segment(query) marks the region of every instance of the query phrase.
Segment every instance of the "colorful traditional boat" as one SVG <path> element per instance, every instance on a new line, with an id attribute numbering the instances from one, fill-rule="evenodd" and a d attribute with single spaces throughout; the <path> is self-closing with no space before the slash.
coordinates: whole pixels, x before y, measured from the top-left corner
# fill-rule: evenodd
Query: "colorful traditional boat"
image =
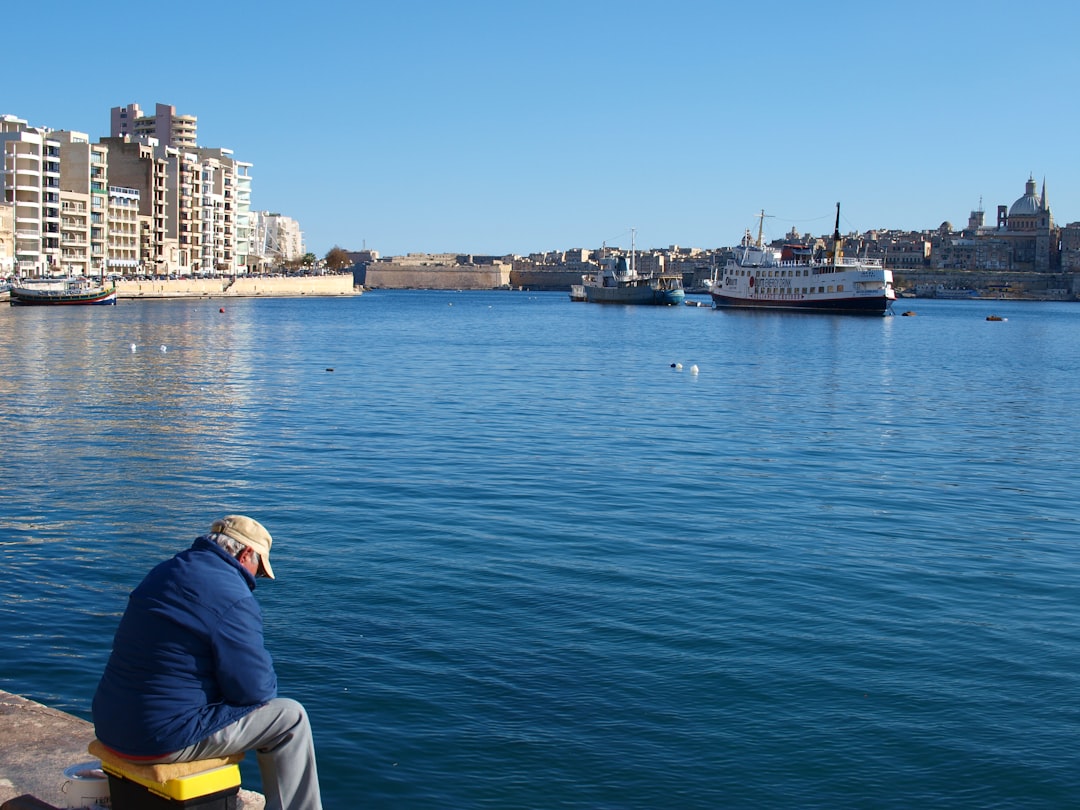
<path id="1" fill-rule="evenodd" d="M 715 306 L 843 313 L 888 314 L 896 297 L 891 270 L 885 269 L 878 259 L 844 258 L 839 227 L 840 206 L 838 202 L 832 251 L 822 258 L 783 260 L 781 250 L 763 245 L 762 236 L 763 210 L 756 241 L 752 241 L 748 231 L 724 269 L 709 282 L 710 294 Z"/>
<path id="2" fill-rule="evenodd" d="M 104 283 L 95 283 L 89 278 L 76 278 L 57 281 L 33 282 L 24 282 L 12 286 L 10 293 L 10 305 L 16 306 L 87 305 L 107 304 L 116 304 L 116 292 L 115 283 L 105 287 Z"/>

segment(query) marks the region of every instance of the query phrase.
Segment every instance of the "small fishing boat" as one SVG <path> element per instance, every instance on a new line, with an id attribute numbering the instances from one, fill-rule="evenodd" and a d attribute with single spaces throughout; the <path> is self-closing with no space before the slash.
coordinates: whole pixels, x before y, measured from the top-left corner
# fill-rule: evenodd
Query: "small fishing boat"
<path id="1" fill-rule="evenodd" d="M 10 291 L 10 305 L 15 306 L 91 305 L 107 305 L 116 303 L 116 291 L 115 284 L 106 287 L 103 282 L 97 283 L 88 278 L 80 278 L 43 281 L 24 281 L 13 286 Z"/>
<path id="2" fill-rule="evenodd" d="M 606 257 L 595 273 L 586 274 L 582 277 L 585 300 L 591 303 L 614 304 L 651 305 L 665 306 L 681 304 L 685 299 L 685 292 L 683 288 L 681 274 L 668 272 L 663 270 L 641 273 L 636 268 L 636 248 L 634 244 L 634 231 L 632 231 L 631 251 L 629 256 Z"/>

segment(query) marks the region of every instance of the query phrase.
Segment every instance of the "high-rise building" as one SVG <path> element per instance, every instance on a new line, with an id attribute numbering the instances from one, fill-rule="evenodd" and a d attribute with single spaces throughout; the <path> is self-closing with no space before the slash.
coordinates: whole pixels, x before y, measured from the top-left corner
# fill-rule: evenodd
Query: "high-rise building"
<path id="1" fill-rule="evenodd" d="M 60 256 L 60 145 L 45 129 L 29 126 L 25 120 L 4 114 L 0 119 L 0 152 L 4 156 L 0 178 L 4 201 L 14 205 L 14 272 L 25 277 L 37 277 L 61 273 Z"/>
<path id="2" fill-rule="evenodd" d="M 258 266 L 264 269 L 273 268 L 285 263 L 301 259 L 305 252 L 302 232 L 296 220 L 278 213 L 254 211 L 250 214 L 251 230 L 251 251 L 248 264 L 252 266 Z"/>
<path id="3" fill-rule="evenodd" d="M 101 144 L 92 144 L 87 134 L 74 131 L 57 131 L 49 134 L 60 145 L 61 263 L 69 275 L 100 275 L 104 272 L 108 241 L 107 228 L 107 208 L 108 148 Z"/>
<path id="4" fill-rule="evenodd" d="M 107 230 L 108 236 L 107 259 L 107 269 L 109 273 L 130 274 L 140 268 L 140 234 L 142 221 L 149 230 L 149 217 L 140 218 L 139 211 L 140 192 L 136 189 L 110 185 L 108 191 Z"/>
<path id="5" fill-rule="evenodd" d="M 176 237 L 169 235 L 170 214 L 174 219 L 178 212 L 168 208 L 169 157 L 151 138 L 137 141 L 111 137 L 101 139 L 101 143 L 109 148 L 109 184 L 138 191 L 139 215 L 146 218 L 146 224 L 141 233 L 140 260 L 144 271 L 157 276 L 180 271 L 180 256 Z"/>
<path id="6" fill-rule="evenodd" d="M 110 121 L 110 137 L 122 137 L 127 135 L 134 139 L 144 136 L 156 139 L 160 145 L 182 148 L 195 148 L 197 141 L 197 116 L 177 115 L 174 105 L 156 104 L 154 115 L 144 115 L 138 104 L 133 103 L 122 107 L 112 107 Z"/>
<path id="7" fill-rule="evenodd" d="M 235 275 L 237 271 L 235 214 L 236 164 L 230 149 L 196 149 L 200 161 L 202 189 L 199 208 L 202 239 L 201 265 L 204 272 Z"/>

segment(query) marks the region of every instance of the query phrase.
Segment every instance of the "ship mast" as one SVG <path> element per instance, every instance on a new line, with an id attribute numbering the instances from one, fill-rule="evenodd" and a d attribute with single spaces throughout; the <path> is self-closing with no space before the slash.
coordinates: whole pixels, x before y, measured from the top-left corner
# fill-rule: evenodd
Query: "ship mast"
<path id="1" fill-rule="evenodd" d="M 756 243 L 756 247 L 760 249 L 763 247 L 763 222 L 766 215 L 763 208 L 760 213 L 759 220 L 759 226 L 757 239 Z"/>
<path id="2" fill-rule="evenodd" d="M 833 237 L 834 241 L 833 252 L 833 262 L 834 266 L 839 263 L 839 260 L 843 258 L 843 254 L 842 241 L 839 229 L 840 209 L 840 202 L 836 203 L 836 218 Z"/>

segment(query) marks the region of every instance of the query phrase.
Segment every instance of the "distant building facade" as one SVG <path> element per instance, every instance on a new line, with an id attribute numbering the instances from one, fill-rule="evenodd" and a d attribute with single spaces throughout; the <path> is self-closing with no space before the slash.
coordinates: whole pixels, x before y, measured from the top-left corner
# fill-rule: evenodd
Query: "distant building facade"
<path id="1" fill-rule="evenodd" d="M 251 210 L 253 180 L 251 163 L 237 159 L 231 149 L 202 147 L 197 144 L 197 117 L 177 114 L 172 105 L 157 104 L 153 115 L 145 115 L 137 103 L 110 109 L 110 135 L 93 143 L 87 133 L 34 127 L 16 116 L 0 114 L 0 204 L 10 205 L 11 232 L 0 267 L 9 273 L 22 276 L 122 274 L 183 275 L 239 275 L 268 262 L 295 261 L 304 255 L 303 236 L 297 221 L 275 213 L 256 223 Z"/>
<path id="2" fill-rule="evenodd" d="M 1051 272 L 1059 267 L 1058 247 L 1058 234 L 1046 195 L 1046 184 L 1044 179 L 1041 194 L 1036 194 L 1036 184 L 1033 177 L 1029 177 L 1025 187 L 1025 193 L 1007 209 L 1004 205 L 998 206 L 997 226 L 991 238 L 1002 240 L 1011 248 L 1011 269 L 1028 269 L 1038 272 Z"/>
<path id="3" fill-rule="evenodd" d="M 961 269 L 965 270 L 1055 272 L 1063 268 L 1062 229 L 1056 227 L 1048 200 L 1044 180 L 1041 193 L 1037 193 L 1035 179 L 1029 176 L 1023 195 L 1010 206 L 998 205 L 995 225 L 985 225 L 985 215 L 981 205 L 970 214 L 967 227 L 962 232 L 953 232 L 950 223 L 944 223 L 933 241 L 932 266 L 936 269 Z"/>
<path id="4" fill-rule="evenodd" d="M 248 211 L 250 242 L 248 265 L 267 269 L 279 266 L 286 263 L 300 260 L 305 254 L 303 234 L 297 221 L 281 214 L 267 211 Z"/>

